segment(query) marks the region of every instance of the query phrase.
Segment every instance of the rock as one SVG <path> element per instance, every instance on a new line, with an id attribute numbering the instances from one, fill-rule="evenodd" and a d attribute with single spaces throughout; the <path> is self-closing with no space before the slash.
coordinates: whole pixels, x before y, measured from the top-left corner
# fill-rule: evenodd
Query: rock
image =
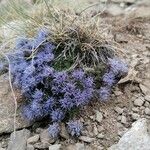
<path id="1" fill-rule="evenodd" d="M 27 149 L 25 150 L 34 150 L 34 146 L 30 144 L 27 144 Z"/>
<path id="2" fill-rule="evenodd" d="M 146 101 L 150 102 L 150 95 L 146 95 L 145 98 Z"/>
<path id="3" fill-rule="evenodd" d="M 97 135 L 97 138 L 102 139 L 104 138 L 104 134 L 101 133 Z"/>
<path id="4" fill-rule="evenodd" d="M 95 139 L 96 138 L 92 138 L 85 136 L 81 136 L 78 138 L 82 141 L 89 143 L 93 142 Z"/>
<path id="5" fill-rule="evenodd" d="M 140 110 L 136 107 L 133 107 L 132 110 L 134 112 L 138 112 Z"/>
<path id="6" fill-rule="evenodd" d="M 14 135 L 14 132 L 12 133 L 10 137 L 10 141 L 8 145 L 8 150 L 26 150 L 27 140 L 30 136 L 30 131 L 26 129 L 22 129 L 24 130 L 16 131 Z"/>
<path id="7" fill-rule="evenodd" d="M 146 115 L 150 115 L 150 108 L 145 108 L 145 113 Z"/>
<path id="8" fill-rule="evenodd" d="M 121 43 L 128 43 L 128 39 L 127 39 L 126 35 L 122 34 L 117 34 L 119 33 L 115 34 L 114 38 L 116 42 Z M 122 95 L 123 93 L 119 91 L 116 91 L 114 92 L 116 96 Z"/>
<path id="9" fill-rule="evenodd" d="M 132 113 L 131 116 L 133 120 L 138 120 L 140 117 L 140 115 L 136 113 Z"/>
<path id="10" fill-rule="evenodd" d="M 112 15 L 115 16 L 123 14 L 123 9 L 118 5 L 113 4 L 109 5 L 109 7 L 107 8 L 107 12 Z"/>
<path id="11" fill-rule="evenodd" d="M 148 87 L 147 88 L 148 84 L 147 86 L 142 84 L 139 84 L 141 91 L 142 89 L 143 94 L 148 95 L 150 91 Z M 150 12 L 150 9 L 149 10 Z M 145 9 L 145 11 L 146 11 L 146 10 Z M 149 84 L 149 86 L 150 86 L 150 85 Z"/>
<path id="12" fill-rule="evenodd" d="M 38 134 L 36 135 L 35 135 L 29 138 L 27 141 L 28 144 L 35 144 L 37 141 L 38 143 L 38 141 L 40 137 Z"/>
<path id="13" fill-rule="evenodd" d="M 113 2 L 118 3 L 123 3 L 121 2 L 128 3 L 133 3 L 137 0 L 110 0 Z"/>
<path id="14" fill-rule="evenodd" d="M 150 121 L 149 121 L 144 118 L 142 119 L 140 119 L 134 123 L 133 124 L 131 129 L 125 133 L 121 139 L 120 139 L 118 143 L 114 145 L 107 149 L 110 150 L 149 150 L 150 148 L 150 132 L 149 134 L 150 126 L 149 128 Z"/>
<path id="15" fill-rule="evenodd" d="M 4 133 L 8 133 L 13 131 L 14 129 L 14 109 L 15 109 L 13 97 L 10 89 L 8 78 L 8 74 L 3 74 L 5 75 L 0 76 L 0 134 Z M 17 112 L 16 119 L 16 130 L 23 128 L 28 127 L 31 125 L 22 118 L 21 119 L 20 113 L 20 109 L 19 107 Z"/>
<path id="16" fill-rule="evenodd" d="M 49 146 L 49 150 L 60 150 L 61 146 L 61 144 L 57 144 Z"/>
<path id="17" fill-rule="evenodd" d="M 39 142 L 34 144 L 34 148 L 42 150 L 40 149 L 48 149 L 50 145 L 49 143 L 45 143 Z"/>
<path id="18" fill-rule="evenodd" d="M 134 102 L 134 105 L 137 106 L 142 106 L 144 102 L 141 98 L 137 98 Z"/>
<path id="19" fill-rule="evenodd" d="M 73 144 L 66 147 L 66 150 L 86 150 L 84 144 L 82 143 L 78 143 L 74 144 L 73 146 Z"/>
<path id="20" fill-rule="evenodd" d="M 123 109 L 122 109 L 119 107 L 115 107 L 114 109 L 118 114 L 122 114 L 123 113 Z"/>
<path id="21" fill-rule="evenodd" d="M 127 118 L 124 116 L 122 116 L 121 121 L 121 123 L 126 124 L 127 122 Z"/>
<path id="22" fill-rule="evenodd" d="M 48 133 L 48 129 L 43 130 L 40 134 L 40 139 L 42 143 L 50 143 L 51 144 L 55 142 L 57 140 L 55 139 L 50 137 Z"/>
<path id="23" fill-rule="evenodd" d="M 61 129 L 60 136 L 66 139 L 69 139 L 69 135 L 66 128 L 64 123 L 61 124 Z"/>
<path id="24" fill-rule="evenodd" d="M 100 123 L 101 123 L 101 122 L 103 118 L 103 117 L 102 113 L 97 110 L 95 112 L 97 113 L 95 114 L 96 116 L 95 120 Z"/>

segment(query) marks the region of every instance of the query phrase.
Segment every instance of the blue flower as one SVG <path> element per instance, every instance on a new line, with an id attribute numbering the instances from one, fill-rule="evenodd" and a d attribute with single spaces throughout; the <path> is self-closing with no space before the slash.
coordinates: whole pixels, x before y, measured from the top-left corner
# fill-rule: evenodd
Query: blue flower
<path id="1" fill-rule="evenodd" d="M 80 136 L 81 134 L 82 128 L 83 130 L 83 125 L 78 121 L 70 121 L 66 124 L 68 124 L 67 129 L 68 127 L 68 132 L 73 136 Z"/>
<path id="2" fill-rule="evenodd" d="M 54 123 L 51 125 L 49 125 L 48 132 L 50 137 L 55 138 L 57 138 L 60 132 L 60 127 L 58 123 Z"/>
<path id="3" fill-rule="evenodd" d="M 59 122 L 63 120 L 64 118 L 64 112 L 62 110 L 58 109 L 55 109 L 57 110 L 53 110 L 51 113 L 51 116 L 52 122 Z"/>
<path id="4" fill-rule="evenodd" d="M 99 91 L 97 92 L 99 92 L 99 96 L 102 101 L 104 101 L 108 100 L 109 96 L 110 98 L 111 91 L 109 87 L 101 87 Z"/>
<path id="5" fill-rule="evenodd" d="M 103 79 L 104 84 L 105 84 L 111 87 L 112 86 L 116 83 L 116 81 L 115 77 L 114 72 L 110 71 L 110 72 L 104 74 Z"/>

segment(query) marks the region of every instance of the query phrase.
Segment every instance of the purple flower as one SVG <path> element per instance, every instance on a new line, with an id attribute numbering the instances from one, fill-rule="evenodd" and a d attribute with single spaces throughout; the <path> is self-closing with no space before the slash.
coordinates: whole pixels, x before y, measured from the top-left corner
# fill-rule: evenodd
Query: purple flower
<path id="1" fill-rule="evenodd" d="M 73 99 L 72 99 L 68 97 L 64 97 L 63 99 L 59 100 L 60 104 L 63 109 L 67 109 L 70 110 L 74 105 Z"/>
<path id="2" fill-rule="evenodd" d="M 73 71 L 72 76 L 74 78 L 77 80 L 82 80 L 85 74 L 83 70 L 80 69 L 78 70 Z"/>
<path id="3" fill-rule="evenodd" d="M 92 77 L 88 77 L 84 79 L 83 84 L 85 88 L 92 88 L 94 84 L 94 81 Z"/>
<path id="4" fill-rule="evenodd" d="M 68 124 L 67 128 L 68 126 L 68 132 L 73 136 L 80 136 L 81 134 L 82 128 L 83 130 L 83 125 L 78 121 L 70 121 L 66 124 Z"/>
<path id="5" fill-rule="evenodd" d="M 42 99 L 43 100 L 44 93 L 40 90 L 38 89 L 37 88 L 33 95 L 33 97 L 35 101 L 39 101 L 39 103 Z"/>
<path id="6" fill-rule="evenodd" d="M 63 120 L 64 118 L 64 112 L 62 110 L 58 109 L 55 109 L 57 110 L 53 110 L 51 113 L 51 116 L 52 122 L 59 122 Z"/>
<path id="7" fill-rule="evenodd" d="M 60 127 L 58 123 L 54 123 L 51 125 L 49 125 L 48 132 L 50 137 L 55 138 L 57 138 L 60 132 Z"/>
<path id="8" fill-rule="evenodd" d="M 127 64 L 120 60 L 121 59 L 116 58 L 110 59 L 109 57 L 108 62 L 109 66 L 110 64 L 110 69 L 113 73 L 114 72 L 115 75 L 121 77 L 127 74 L 128 70 L 128 68 Z"/>
<path id="9" fill-rule="evenodd" d="M 116 82 L 114 72 L 110 71 L 110 72 L 104 74 L 103 79 L 104 84 L 108 85 L 109 86 L 113 86 Z"/>
<path id="10" fill-rule="evenodd" d="M 55 105 L 55 101 L 53 97 L 49 97 L 48 99 L 44 104 L 43 108 L 44 110 L 47 114 L 52 111 L 52 110 Z"/>
<path id="11" fill-rule="evenodd" d="M 110 98 L 111 89 L 110 91 L 109 87 L 101 87 L 99 91 L 99 96 L 102 101 L 104 101 L 108 100 L 109 96 Z"/>

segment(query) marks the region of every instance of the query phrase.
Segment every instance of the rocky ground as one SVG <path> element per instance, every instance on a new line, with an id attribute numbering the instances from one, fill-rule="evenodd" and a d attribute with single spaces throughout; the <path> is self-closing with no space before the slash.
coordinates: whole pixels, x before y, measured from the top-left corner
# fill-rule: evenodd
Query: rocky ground
<path id="1" fill-rule="evenodd" d="M 106 103 L 95 102 L 84 108 L 79 119 L 83 122 L 85 127 L 83 132 L 79 139 L 76 139 L 69 137 L 63 124 L 62 125 L 63 130 L 60 139 L 50 139 L 47 133 L 46 128 L 43 123 L 36 123 L 31 126 L 19 117 L 19 109 L 16 124 L 16 128 L 21 130 L 16 132 L 16 137 L 14 140 L 13 125 L 14 104 L 12 100 L 12 95 L 9 86 L 8 79 L 8 75 L 4 74 L 0 76 L 0 135 L 1 133 L 0 142 L 0 150 L 23 150 L 45 149 L 54 150 L 94 150 L 150 150 L 150 108 L 150 0 L 111 0 L 108 5 L 100 15 L 105 23 L 107 23 L 107 30 L 109 30 L 109 36 L 113 38 L 124 54 L 126 60 L 130 66 L 129 74 L 119 82 L 112 95 L 111 100 Z M 106 0 L 100 0 L 103 7 L 106 3 Z M 93 15 L 97 14 L 100 12 L 92 10 Z M 88 2 L 92 4 L 93 0 Z"/>

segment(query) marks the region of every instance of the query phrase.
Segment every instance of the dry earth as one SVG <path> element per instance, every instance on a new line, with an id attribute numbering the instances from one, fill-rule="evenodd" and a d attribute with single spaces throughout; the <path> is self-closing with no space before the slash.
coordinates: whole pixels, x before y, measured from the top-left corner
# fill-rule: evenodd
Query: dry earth
<path id="1" fill-rule="evenodd" d="M 78 146 L 80 149 L 95 150 L 105 150 L 112 145 L 118 142 L 121 136 L 131 127 L 132 123 L 140 118 L 146 118 L 150 121 L 150 10 L 150 4 L 149 0 L 145 1 L 127 0 L 111 0 L 111 7 L 108 7 L 100 16 L 105 24 L 107 24 L 107 29 L 106 36 L 110 36 L 116 43 L 120 48 L 124 54 L 125 58 L 129 65 L 130 69 L 128 75 L 118 83 L 117 87 L 115 88 L 111 98 L 108 102 L 104 103 L 95 102 L 86 107 L 81 110 L 81 116 L 79 116 L 80 120 L 84 123 L 85 128 L 82 135 L 79 139 L 73 139 L 69 138 L 65 131 L 62 133 L 62 137 L 55 142 L 59 148 L 60 145 L 63 150 L 76 150 Z M 28 146 L 28 150 L 34 149 L 48 149 L 50 144 L 43 144 L 47 138 L 45 134 L 43 138 L 43 133 L 45 130 L 41 128 L 41 124 L 38 123 L 29 128 L 34 139 L 35 141 Z M 0 150 L 6 150 L 7 146 L 8 146 L 9 134 L 5 135 L 2 135 L 0 139 Z M 94 11 L 91 12 L 95 15 L 100 12 Z M 55 141 L 49 141 L 49 143 L 53 143 Z M 100 0 L 104 2 L 106 0 Z M 34 137 L 35 135 L 38 137 Z"/>

